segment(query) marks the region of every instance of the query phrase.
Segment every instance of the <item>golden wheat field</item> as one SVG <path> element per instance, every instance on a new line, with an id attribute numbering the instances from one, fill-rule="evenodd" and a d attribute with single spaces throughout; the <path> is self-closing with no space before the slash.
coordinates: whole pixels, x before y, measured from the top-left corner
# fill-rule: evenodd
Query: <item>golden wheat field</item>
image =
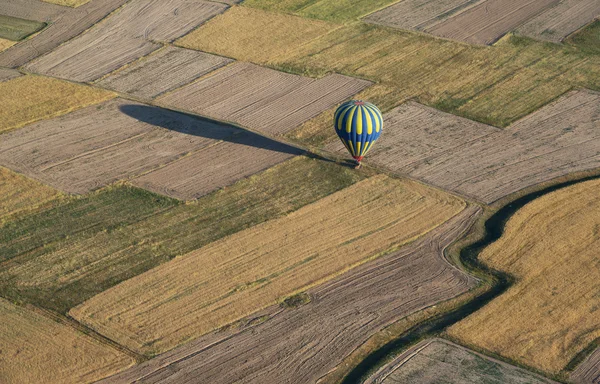
<path id="1" fill-rule="evenodd" d="M 0 52 L 7 49 L 16 43 L 16 42 L 9 40 L 1 38 L 0 39 Z"/>
<path id="2" fill-rule="evenodd" d="M 91 0 L 42 0 L 46 2 L 64 6 L 72 7 L 76 7 L 80 6 L 89 2 Z"/>
<path id="3" fill-rule="evenodd" d="M 516 278 L 516 283 L 505 293 L 480 310 L 450 328 L 448 333 L 462 342 L 484 348 L 519 362 L 548 372 L 557 373 L 578 353 L 600 335 L 600 260 L 598 256 L 600 241 L 600 180 L 593 180 L 565 188 L 539 198 L 518 211 L 508 222 L 505 233 L 501 238 L 483 251 L 480 257 L 483 262 L 496 269 L 508 272 Z"/>
<path id="4" fill-rule="evenodd" d="M 436 227 L 463 209 L 466 205 L 462 200 L 413 182 L 401 181 L 379 175 L 365 180 L 281 218 L 264 223 L 210 244 L 127 281 L 94 297 L 69 312 L 72 316 L 112 339 L 135 350 L 148 354 L 158 353 L 232 322 L 274 303 L 288 295 L 329 279 L 385 252 L 415 239 Z"/>
<path id="5" fill-rule="evenodd" d="M 0 225 L 7 216 L 31 210 L 46 203 L 51 200 L 61 195 L 57 190 L 2 167 L 0 167 Z"/>
<path id="6" fill-rule="evenodd" d="M 0 298 L 0 349 L 1 353 L 0 364 L 0 380 L 4 383 L 64 383 L 89 383 L 124 369 L 134 364 L 132 358 L 112 348 L 103 345 L 89 337 L 82 334 L 67 325 L 60 324 L 39 314 L 13 304 Z"/>
<path id="7" fill-rule="evenodd" d="M 112 92 L 77 84 L 46 77 L 32 75 L 24 76 L 0 83 L 0 128 L 0 132 L 18 128 L 41 119 L 45 119 L 65 114 L 79 108 L 108 100 L 115 96 Z"/>

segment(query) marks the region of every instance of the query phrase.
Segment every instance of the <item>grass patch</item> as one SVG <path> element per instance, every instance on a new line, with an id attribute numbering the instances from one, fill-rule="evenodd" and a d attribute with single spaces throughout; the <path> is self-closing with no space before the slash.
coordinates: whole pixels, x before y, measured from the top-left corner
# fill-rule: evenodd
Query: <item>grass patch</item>
<path id="1" fill-rule="evenodd" d="M 3 270 L 0 274 L 0 294 L 11 299 L 29 302 L 41 307 L 65 313 L 72 307 L 120 282 L 225 236 L 295 210 L 302 206 L 350 185 L 363 178 L 364 174 L 332 163 L 301 157 L 291 160 L 188 204 L 128 186 L 111 187 L 83 197 L 72 198 L 55 207 L 4 225 L 0 229 L 0 254 L 3 258 Z"/>
<path id="2" fill-rule="evenodd" d="M 0 133 L 8 130 L 15 129 L 36 121 L 62 115 L 82 107 L 102 102 L 114 97 L 114 93 L 94 88 L 46 77 L 31 75 L 19 77 L 5 82 L 0 82 L 0 121 Z"/>
<path id="3" fill-rule="evenodd" d="M 0 52 L 1 52 L 9 48 L 15 44 L 17 42 L 15 42 L 11 40 L 0 38 Z"/>
<path id="4" fill-rule="evenodd" d="M 582 350 L 600 336 L 600 306 L 596 304 L 600 295 L 600 276 L 596 249 L 600 240 L 600 222 L 599 218 L 600 200 L 597 191 L 600 186 L 600 180 L 592 180 L 558 190 L 533 201 L 520 210 L 508 221 L 504 235 L 480 254 L 480 259 L 492 268 L 505 271 L 515 276 L 516 282 L 507 291 L 480 310 L 449 328 L 448 334 L 464 343 L 488 350 L 522 364 L 556 375 Z"/>
<path id="5" fill-rule="evenodd" d="M 567 38 L 565 42 L 576 47 L 586 54 L 600 54 L 600 20 L 596 20 L 581 30 L 572 35 Z"/>
<path id="6" fill-rule="evenodd" d="M 286 298 L 282 301 L 282 306 L 285 308 L 296 308 L 306 304 L 310 303 L 311 301 L 310 295 L 304 292 L 303 292 L 290 296 Z"/>
<path id="7" fill-rule="evenodd" d="M 4 15 L 0 15 L 0 38 L 6 39 L 14 41 L 19 41 L 36 32 L 44 28 L 46 24 L 42 22 L 28 20 Z"/>

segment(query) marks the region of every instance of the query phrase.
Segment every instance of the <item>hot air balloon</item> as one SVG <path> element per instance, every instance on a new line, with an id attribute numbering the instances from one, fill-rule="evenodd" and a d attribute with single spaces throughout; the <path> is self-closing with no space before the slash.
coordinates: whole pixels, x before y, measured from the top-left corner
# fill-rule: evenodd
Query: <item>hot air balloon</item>
<path id="1" fill-rule="evenodd" d="M 380 135 L 383 127 L 383 118 L 381 113 L 375 105 L 364 101 L 356 100 L 351 100 L 339 106 L 336 111 L 334 117 L 335 131 L 352 156 L 357 162 L 359 167 L 363 158 L 372 147 Z"/>

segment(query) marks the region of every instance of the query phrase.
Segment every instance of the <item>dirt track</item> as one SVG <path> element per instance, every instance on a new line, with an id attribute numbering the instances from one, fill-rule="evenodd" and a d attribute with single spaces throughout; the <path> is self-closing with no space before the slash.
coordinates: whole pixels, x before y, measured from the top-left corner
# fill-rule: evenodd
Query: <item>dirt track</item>
<path id="1" fill-rule="evenodd" d="M 57 17 L 71 9 L 69 8 L 52 4 L 38 0 L 3 0 L 0 3 L 0 15 L 16 17 L 28 20 L 33 20 L 43 22 L 50 22 L 56 20 Z"/>
<path id="2" fill-rule="evenodd" d="M 162 49 L 122 70 L 110 75 L 97 83 L 103 87 L 145 98 L 153 98 L 163 93 L 184 85 L 207 73 L 232 61 L 233 60 L 192 50 L 168 46 Z"/>
<path id="3" fill-rule="evenodd" d="M 596 384 L 600 383 L 600 348 L 598 348 L 579 365 L 577 367 L 573 372 L 570 377 L 572 381 L 578 384 Z"/>
<path id="4" fill-rule="evenodd" d="M 271 307 L 267 312 L 273 317 L 259 325 L 233 334 L 226 331 L 210 334 L 104 381 L 106 383 L 128 383 L 138 380 L 147 383 L 163 382 L 190 383 L 202 377 L 205 382 L 226 383 L 241 381 L 248 383 L 275 383 L 282 382 L 305 383 L 314 382 L 338 364 L 346 356 L 376 331 L 388 324 L 418 310 L 466 291 L 475 284 L 474 280 L 449 265 L 441 256 L 442 250 L 471 225 L 480 212 L 471 206 L 421 239 L 403 248 L 398 252 L 381 257 L 310 291 L 312 302 L 296 309 L 282 310 L 278 307 Z"/>
<path id="5" fill-rule="evenodd" d="M 225 4 L 196 0 L 134 0 L 125 5 L 116 13 L 87 32 L 31 63 L 26 67 L 31 71 L 76 81 L 93 81 L 161 47 L 153 41 L 169 42 L 191 30 L 208 19 L 228 8 Z"/>
<path id="6" fill-rule="evenodd" d="M 10 168 L 47 183 L 61 190 L 73 193 L 84 193 L 117 180 L 140 174 L 176 159 L 188 152 L 207 146 L 227 137 L 238 129 L 216 124 L 161 109 L 123 100 L 117 99 L 99 105 L 88 107 L 58 118 L 39 122 L 3 135 L 0 145 L 0 163 Z"/>
<path id="7" fill-rule="evenodd" d="M 90 2 L 77 8 L 69 10 L 56 19 L 53 23 L 40 33 L 33 38 L 16 45 L 0 53 L 0 66 L 15 68 L 23 65 L 31 60 L 44 54 L 59 46 L 62 43 L 73 38 L 92 26 L 111 12 L 127 2 L 127 0 L 93 0 Z"/>
<path id="8" fill-rule="evenodd" d="M 590 22 L 596 17 L 600 16 L 600 2 L 596 0 L 562 0 L 559 4 L 553 7 L 533 18 L 518 28 L 516 32 L 536 39 L 559 42 L 569 35 Z"/>
<path id="9" fill-rule="evenodd" d="M 174 106 L 219 119 L 231 121 L 268 134 L 283 134 L 327 109 L 332 107 L 357 93 L 371 84 L 370 82 L 336 74 L 320 79 L 314 79 L 273 70 L 248 63 L 237 63 L 219 71 L 213 75 L 189 85 L 158 99 L 161 104 Z"/>
<path id="10" fill-rule="evenodd" d="M 301 151 L 289 146 L 255 135 L 244 132 L 238 134 L 227 141 L 217 144 L 194 153 L 137 179 L 133 180 L 133 184 L 146 189 L 165 195 L 187 200 L 196 199 L 216 189 L 232 184 L 238 180 L 268 168 L 293 156 L 301 154 Z"/>

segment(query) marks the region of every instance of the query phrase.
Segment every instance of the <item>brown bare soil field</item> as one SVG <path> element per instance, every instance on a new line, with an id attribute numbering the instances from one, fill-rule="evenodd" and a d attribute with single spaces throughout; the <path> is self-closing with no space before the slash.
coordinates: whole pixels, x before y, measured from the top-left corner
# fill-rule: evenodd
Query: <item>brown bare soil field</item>
<path id="1" fill-rule="evenodd" d="M 204 26 L 194 31 L 176 42 L 179 46 L 223 55 L 229 57 L 233 57 L 239 60 L 257 63 L 265 63 L 283 54 L 291 52 L 317 38 L 337 28 L 337 25 L 317 20 L 312 20 L 300 17 L 264 11 L 247 7 L 234 7 L 225 14 L 216 17 Z M 226 30 L 226 35 L 222 32 Z"/>
<path id="2" fill-rule="evenodd" d="M 443 256 L 442 251 L 469 227 L 478 215 L 478 209 L 469 207 L 442 225 L 421 238 L 395 252 L 377 258 L 308 291 L 312 302 L 296 308 L 284 309 L 276 305 L 251 317 L 247 328 L 224 330 L 207 335 L 104 381 L 104 383 L 128 383 L 138 380 L 145 382 L 181 383 L 200 377 L 210 383 L 229 383 L 242 381 L 246 383 L 302 383 L 315 382 L 334 368 L 349 354 L 363 343 L 375 332 L 412 313 L 463 293 L 475 285 L 475 281 L 450 265 Z"/>
<path id="3" fill-rule="evenodd" d="M 485 0 L 470 8 L 426 29 L 426 32 L 442 37 L 466 42 L 474 44 L 492 44 L 505 34 L 546 9 L 557 4 L 560 0 Z"/>
<path id="4" fill-rule="evenodd" d="M 0 82 L 0 128 L 0 132 L 11 130 L 39 120 L 61 115 L 86 106 L 98 103 L 113 98 L 115 94 L 111 92 L 49 78 L 37 76 L 20 76 L 11 80 Z M 4 144 L 4 137 L 0 143 Z"/>
<path id="5" fill-rule="evenodd" d="M 229 185 L 241 179 L 266 169 L 295 155 L 300 155 L 301 151 L 292 147 L 252 134 L 242 132 L 223 142 L 203 149 L 132 181 L 134 185 L 165 195 L 186 200 L 196 199 L 215 190 Z"/>
<path id="6" fill-rule="evenodd" d="M 600 155 L 598 151 L 600 140 L 600 93 L 582 90 L 571 92 L 502 130 L 432 110 L 414 103 L 397 109 L 385 115 L 386 125 L 384 134 L 368 156 L 374 162 L 385 166 L 396 172 L 409 175 L 445 189 L 450 190 L 490 203 L 521 189 L 574 172 L 594 169 L 600 167 Z M 345 149 L 338 140 L 329 145 L 344 154 Z M 429 116 L 418 124 L 412 117 L 420 115 Z M 436 119 L 431 118 L 431 114 L 438 115 Z"/>
<path id="7" fill-rule="evenodd" d="M 561 189 L 537 199 L 523 207 L 508 221 L 503 236 L 480 254 L 481 261 L 495 269 L 505 271 L 514 276 L 515 282 L 508 290 L 481 309 L 449 328 L 447 333 L 469 345 L 477 346 L 544 371 L 556 374 L 562 370 L 572 358 L 600 336 L 600 307 L 597 302 L 600 295 L 600 268 L 598 256 L 600 217 L 600 180 L 596 179 Z"/>
<path id="8" fill-rule="evenodd" d="M 15 173 L 5 168 L 0 167 L 0 224 L 5 217 L 16 213 L 33 209 L 59 196 L 59 192 L 54 189 Z"/>
<path id="9" fill-rule="evenodd" d="M 225 4 L 196 0 L 134 0 L 125 5 L 116 13 L 87 32 L 31 63 L 26 67 L 31 71 L 62 78 L 78 81 L 93 81 L 161 47 L 153 41 L 170 41 L 181 36 L 227 8 Z"/>
<path id="10" fill-rule="evenodd" d="M 366 381 L 365 384 L 381 383 L 386 384 L 402 383 L 419 384 L 436 384 L 440 383 L 449 384 L 544 384 L 557 383 L 553 381 L 527 371 L 483 355 L 443 339 L 436 338 L 425 340 L 406 351 L 389 363 Z"/>
<path id="11" fill-rule="evenodd" d="M 302 208 L 287 216 L 258 225 L 208 245 L 120 284 L 92 298 L 70 311 L 72 316 L 112 339 L 137 351 L 148 354 L 163 352 L 275 303 L 287 295 L 328 280 L 390 250 L 417 239 L 464 209 L 466 203 L 456 198 L 412 182 L 399 181 L 379 174 Z"/>
<path id="12" fill-rule="evenodd" d="M 0 347 L 2 354 L 0 361 L 0 379 L 5 383 L 88 383 L 123 370 L 134 363 L 132 358 L 98 342 L 68 326 L 53 321 L 40 314 L 15 305 L 0 298 L 0 320 L 2 324 L 0 331 Z"/>
<path id="13" fill-rule="evenodd" d="M 600 348 L 598 348 L 580 364 L 576 368 L 571 375 L 570 378 L 574 383 L 579 384 L 595 384 L 600 383 Z"/>
<path id="14" fill-rule="evenodd" d="M 10 80 L 15 78 L 21 76 L 20 72 L 16 70 L 4 68 L 0 68 L 0 82 L 2 82 Z"/>
<path id="15" fill-rule="evenodd" d="M 218 119 L 232 121 L 267 134 L 283 134 L 315 116 L 321 112 L 334 106 L 369 86 L 370 82 L 336 74 L 329 75 L 319 80 L 272 70 L 249 63 L 236 63 L 218 71 L 214 74 L 157 99 L 159 103 L 189 110 Z"/>
<path id="16" fill-rule="evenodd" d="M 596 0 L 562 0 L 557 5 L 541 13 L 516 29 L 517 33 L 537 39 L 558 42 L 562 41 L 565 37 L 591 22 L 600 15 L 600 3 Z"/>
<path id="17" fill-rule="evenodd" d="M 33 38 L 16 45 L 5 51 L 0 53 L 0 66 L 15 68 L 23 65 L 31 60 L 44 54 L 59 46 L 62 43 L 73 38 L 92 26 L 107 15 L 128 1 L 126 0 L 93 0 L 88 3 L 75 9 L 69 10 L 53 21 L 54 22 Z"/>
<path id="18" fill-rule="evenodd" d="M 404 29 L 423 30 L 438 22 L 449 15 L 470 4 L 475 2 L 472 0 L 404 0 L 396 3 L 388 7 L 367 16 L 363 20 L 368 22 Z"/>
<path id="19" fill-rule="evenodd" d="M 46 120 L 3 135 L 0 145 L 0 163 L 64 191 L 74 193 L 84 193 L 115 181 L 144 173 L 178 158 L 189 152 L 210 145 L 231 135 L 238 129 L 202 120 L 182 114 L 123 100 L 117 99 L 103 104 L 86 108 L 56 119 Z"/>
<path id="20" fill-rule="evenodd" d="M 38 0 L 3 0 L 0 4 L 0 15 L 4 15 L 29 20 L 34 20 L 42 22 L 50 22 L 56 20 L 58 16 L 59 16 L 70 9 Z"/>
<path id="21" fill-rule="evenodd" d="M 231 59 L 191 50 L 168 46 L 162 49 L 99 81 L 98 84 L 103 87 L 145 98 L 153 98 L 163 93 L 187 84 L 200 77 L 214 70 L 231 62 Z"/>

